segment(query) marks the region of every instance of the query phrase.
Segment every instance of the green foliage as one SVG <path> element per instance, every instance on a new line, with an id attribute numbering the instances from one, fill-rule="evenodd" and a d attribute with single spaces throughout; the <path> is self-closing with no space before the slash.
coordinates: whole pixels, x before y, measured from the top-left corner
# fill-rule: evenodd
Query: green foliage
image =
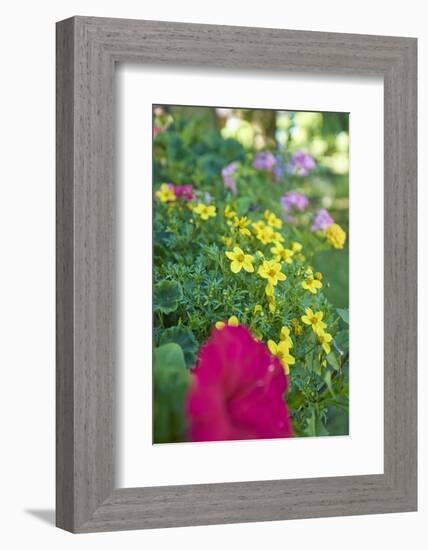
<path id="1" fill-rule="evenodd" d="M 241 144 L 234 139 L 223 139 L 219 133 L 207 124 L 206 120 L 194 111 L 190 113 L 188 109 L 182 108 L 167 132 L 163 132 L 158 135 L 155 142 L 154 175 L 156 181 L 174 181 L 175 184 L 182 185 L 192 182 L 197 183 L 200 189 L 210 190 L 212 185 L 218 180 L 220 172 L 225 165 L 235 160 L 244 161 L 245 153 Z M 186 118 L 186 113 L 190 114 L 192 118 Z"/>
<path id="2" fill-rule="evenodd" d="M 179 369 L 185 368 L 185 364 L 184 355 L 182 348 L 176 343 L 171 342 L 163 344 L 159 347 L 155 348 L 154 353 L 154 365 L 162 369 L 174 370 L 174 368 Z"/>
<path id="3" fill-rule="evenodd" d="M 314 269 L 323 273 L 325 284 L 324 293 L 331 303 L 339 308 L 346 308 L 349 301 L 348 293 L 349 285 L 349 274 L 348 272 L 349 258 L 348 250 L 324 250 L 314 255 L 313 262 Z"/>
<path id="4" fill-rule="evenodd" d="M 195 361 L 196 353 L 199 347 L 198 343 L 195 338 L 192 332 L 188 327 L 182 326 L 177 326 L 168 328 L 162 332 L 159 341 L 160 344 L 174 343 L 179 345 L 184 355 L 186 366 L 189 368 L 193 366 Z"/>
<path id="5" fill-rule="evenodd" d="M 176 442 L 185 440 L 186 436 L 185 397 L 187 393 L 190 381 L 189 374 L 186 368 L 183 351 L 178 344 L 168 343 L 154 349 L 153 392 L 155 396 L 153 414 L 153 439 L 154 443 Z"/>
<path id="6" fill-rule="evenodd" d="M 349 324 L 349 311 L 346 309 L 344 309 L 338 308 L 337 311 L 340 316 L 346 324 Z"/>
<path id="7" fill-rule="evenodd" d="M 180 301 L 183 297 L 181 285 L 174 281 L 163 280 L 156 284 L 154 290 L 154 294 L 155 298 L 154 303 L 154 310 L 164 313 L 170 313 L 176 310 Z"/>

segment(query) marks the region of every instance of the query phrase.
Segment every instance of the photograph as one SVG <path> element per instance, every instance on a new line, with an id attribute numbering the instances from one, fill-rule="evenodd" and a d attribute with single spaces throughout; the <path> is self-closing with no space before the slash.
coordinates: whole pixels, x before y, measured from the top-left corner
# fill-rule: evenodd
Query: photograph
<path id="1" fill-rule="evenodd" d="M 349 434 L 349 319 L 348 286 L 349 242 L 349 113 L 167 105 L 153 105 L 153 443 L 197 442 L 302 437 L 341 436 Z"/>

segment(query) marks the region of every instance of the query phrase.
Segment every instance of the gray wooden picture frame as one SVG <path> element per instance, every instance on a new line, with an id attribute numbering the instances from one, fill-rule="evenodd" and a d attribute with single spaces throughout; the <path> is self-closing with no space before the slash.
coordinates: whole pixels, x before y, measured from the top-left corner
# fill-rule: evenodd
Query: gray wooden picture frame
<path id="1" fill-rule="evenodd" d="M 87 532 L 348 515 L 413 511 L 417 509 L 417 409 L 416 242 L 417 114 L 417 41 L 413 38 L 358 35 L 82 17 L 74 17 L 57 23 L 57 371 L 56 526 L 74 532 Z M 114 162 L 114 69 L 117 62 L 242 69 L 256 73 L 293 71 L 383 76 L 384 85 L 384 473 L 378 475 L 118 489 L 114 484 L 115 452 L 114 407 L 115 385 L 115 201 Z"/>

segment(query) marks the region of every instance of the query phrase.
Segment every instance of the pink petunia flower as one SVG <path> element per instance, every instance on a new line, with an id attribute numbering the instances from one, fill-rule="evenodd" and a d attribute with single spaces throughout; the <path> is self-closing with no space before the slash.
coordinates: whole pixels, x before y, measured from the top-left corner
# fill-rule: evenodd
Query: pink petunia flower
<path id="1" fill-rule="evenodd" d="M 226 326 L 221 329 L 215 329 L 200 350 L 196 366 L 193 372 L 192 385 L 187 398 L 187 410 L 190 440 L 195 441 L 213 441 L 292 437 L 292 430 L 290 418 L 284 397 L 288 383 L 284 370 L 279 360 L 271 355 L 266 345 L 256 340 L 245 326 Z"/>
<path id="2" fill-rule="evenodd" d="M 187 201 L 191 200 L 195 198 L 195 196 L 193 193 L 193 189 L 192 185 L 188 184 L 188 185 L 179 186 L 175 186 L 174 188 L 174 192 L 176 196 L 179 200 L 183 199 Z"/>

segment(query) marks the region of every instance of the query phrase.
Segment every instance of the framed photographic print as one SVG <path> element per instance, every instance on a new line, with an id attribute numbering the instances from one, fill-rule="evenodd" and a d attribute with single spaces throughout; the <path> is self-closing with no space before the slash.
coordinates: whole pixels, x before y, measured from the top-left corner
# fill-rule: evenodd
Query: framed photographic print
<path id="1" fill-rule="evenodd" d="M 416 410 L 416 39 L 76 17 L 57 23 L 57 526 L 73 532 L 84 532 L 406 511 L 417 509 Z"/>
<path id="2" fill-rule="evenodd" d="M 154 394 L 153 438 L 155 443 L 282 438 L 294 436 L 348 435 L 349 367 L 348 256 L 344 250 L 348 231 L 348 140 L 348 113 L 291 112 L 266 110 L 156 105 L 154 109 L 154 255 Z"/>

